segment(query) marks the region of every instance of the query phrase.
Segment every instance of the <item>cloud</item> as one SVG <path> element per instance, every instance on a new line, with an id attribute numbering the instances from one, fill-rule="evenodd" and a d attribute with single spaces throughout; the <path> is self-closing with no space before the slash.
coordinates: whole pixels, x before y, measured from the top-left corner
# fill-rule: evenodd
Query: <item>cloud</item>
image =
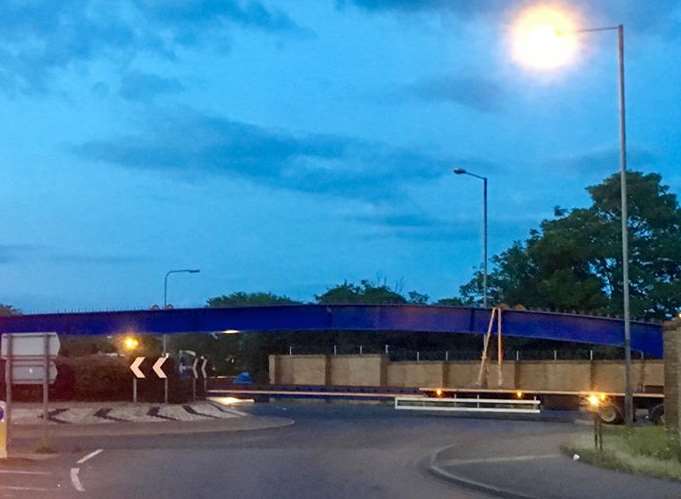
<path id="1" fill-rule="evenodd" d="M 119 95 L 126 100 L 134 101 L 149 102 L 159 95 L 166 94 L 173 94 L 182 92 L 185 88 L 180 81 L 174 78 L 168 78 L 149 73 L 137 71 L 129 71 L 122 77 Z"/>
<path id="2" fill-rule="evenodd" d="M 355 215 L 350 219 L 366 226 L 369 230 L 363 235 L 370 239 L 375 239 L 389 237 L 411 240 L 434 242 L 445 241 L 466 241 L 479 239 L 480 235 L 479 222 L 461 222 L 447 221 L 433 217 L 429 214 L 417 211 L 392 211 L 392 212 Z"/>
<path id="3" fill-rule="evenodd" d="M 406 90 L 408 94 L 427 101 L 451 102 L 485 112 L 492 112 L 497 111 L 503 106 L 504 98 L 504 93 L 501 86 L 494 82 L 484 78 L 466 77 L 459 78 L 439 78 L 427 80 L 408 86 Z"/>
<path id="4" fill-rule="evenodd" d="M 210 0 L 162 2 L 155 0 L 136 0 L 135 3 L 139 9 L 165 26 L 175 30 L 177 38 L 185 41 L 196 40 L 202 30 L 220 28 L 226 21 L 247 28 L 255 28 L 269 32 L 282 32 L 303 35 L 309 34 L 309 30 L 302 28 L 285 13 L 277 9 L 268 9 L 262 2 L 250 0 L 245 1 L 233 0 Z"/>
<path id="5" fill-rule="evenodd" d="M 48 92 L 51 79 L 55 72 L 95 60 L 110 60 L 125 65 L 138 54 L 152 54 L 166 58 L 175 58 L 177 47 L 196 45 L 210 38 L 225 39 L 231 27 L 239 27 L 284 35 L 300 36 L 310 32 L 295 23 L 289 16 L 280 10 L 268 8 L 257 0 L 210 0 L 161 2 L 140 0 L 124 0 L 116 3 L 103 0 L 34 0 L 29 2 L 8 0 L 0 3 L 0 19 L 4 20 L 0 34 L 0 88 L 11 94 L 38 94 Z"/>
<path id="6" fill-rule="evenodd" d="M 604 175 L 610 174 L 619 170 L 619 147 L 609 147 L 594 150 L 580 154 L 556 159 L 555 164 L 564 169 L 574 172 Z M 643 148 L 629 147 L 627 154 L 628 169 L 640 169 L 650 167 L 659 164 L 659 159 L 655 154 L 648 150 Z"/>
<path id="7" fill-rule="evenodd" d="M 636 32 L 669 35 L 680 35 L 679 22 L 681 15 L 681 0 L 659 0 L 654 2 L 637 0 L 603 0 L 596 2 L 589 0 L 573 0 L 565 7 L 578 13 L 585 19 L 589 19 L 591 23 L 611 25 L 621 23 Z M 482 18 L 502 20 L 512 18 L 514 13 L 525 6 L 537 3 L 529 0 L 518 0 L 513 2 L 506 0 L 486 0 L 464 1 L 440 0 L 337 0 L 337 6 L 341 9 L 351 5 L 371 13 L 395 13 L 412 14 L 418 12 L 426 12 L 451 14 L 465 21 L 474 21 Z"/>
<path id="8" fill-rule="evenodd" d="M 438 178 L 449 173 L 450 159 L 431 156 L 418 151 L 392 147 L 384 144 L 331 134 L 298 134 L 278 129 L 271 129 L 188 110 L 178 112 L 149 114 L 145 125 L 137 134 L 113 139 L 89 141 L 72 147 L 72 152 L 83 159 L 113 164 L 124 168 L 153 171 L 185 177 L 201 177 L 220 175 L 245 179 L 258 184 L 300 192 L 325 194 L 356 198 L 389 198 L 398 195 L 405 183 L 424 182 Z"/>
<path id="9" fill-rule="evenodd" d="M 30 262 L 50 262 L 63 264 L 94 265 L 123 265 L 145 261 L 147 258 L 131 255 L 108 255 L 86 254 L 66 252 L 49 246 L 30 244 L 10 244 L 8 245 L 0 245 L 0 264 L 8 264 Z"/>
<path id="10" fill-rule="evenodd" d="M 478 15 L 500 10 L 508 7 L 509 2 L 506 0 L 487 0 L 465 1 L 437 0 L 421 0 L 417 1 L 411 0 L 337 0 L 337 6 L 342 9 L 349 4 L 371 12 L 391 11 L 404 12 L 433 11 L 432 10 L 453 12 L 459 15 L 469 16 Z"/>
<path id="11" fill-rule="evenodd" d="M 148 261 L 148 258 L 134 255 L 99 255 L 71 253 L 55 253 L 57 254 L 46 255 L 45 259 L 57 263 L 64 264 L 87 265 L 128 265 Z"/>

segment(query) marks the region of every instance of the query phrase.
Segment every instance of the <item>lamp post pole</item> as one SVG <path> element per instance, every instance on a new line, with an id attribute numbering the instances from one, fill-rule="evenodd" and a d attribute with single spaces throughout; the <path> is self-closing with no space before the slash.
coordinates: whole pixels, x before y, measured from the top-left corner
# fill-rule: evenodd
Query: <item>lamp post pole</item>
<path id="1" fill-rule="evenodd" d="M 167 299 L 168 279 L 171 274 L 182 273 L 199 273 L 201 269 L 178 269 L 174 270 L 167 271 L 164 277 L 164 285 L 163 306 L 163 310 L 167 310 Z M 162 355 L 167 357 L 168 353 L 168 341 L 167 334 L 164 333 L 162 336 Z M 166 377 L 164 380 L 164 400 L 167 405 L 168 402 L 168 393 L 169 391 L 168 380 Z"/>
<path id="2" fill-rule="evenodd" d="M 621 231 L 622 253 L 622 286 L 623 308 L 625 369 L 625 399 L 624 412 L 625 422 L 627 426 L 633 425 L 634 413 L 633 394 L 631 370 L 631 332 L 630 299 L 628 217 L 627 182 L 626 111 L 625 86 L 624 53 L 624 26 L 620 24 L 616 26 L 576 30 L 576 33 L 587 33 L 607 31 L 617 31 L 618 91 L 619 129 L 619 141 L 620 145 L 619 156 L 621 201 Z"/>
<path id="3" fill-rule="evenodd" d="M 630 299 L 628 229 L 628 215 L 627 182 L 626 172 L 627 168 L 626 139 L 625 95 L 624 52 L 624 30 L 623 25 L 617 25 L 618 41 L 619 108 L 620 144 L 620 165 L 621 199 L 622 249 L 624 333 L 625 359 L 625 421 L 628 427 L 633 425 L 634 408 L 633 403 L 633 394 L 631 378 L 631 335 L 630 312 Z"/>
<path id="4" fill-rule="evenodd" d="M 488 178 L 468 171 L 462 168 L 457 168 L 452 171 L 458 175 L 468 175 L 483 181 L 483 305 L 486 310 L 489 304 L 488 293 L 488 182 Z"/>

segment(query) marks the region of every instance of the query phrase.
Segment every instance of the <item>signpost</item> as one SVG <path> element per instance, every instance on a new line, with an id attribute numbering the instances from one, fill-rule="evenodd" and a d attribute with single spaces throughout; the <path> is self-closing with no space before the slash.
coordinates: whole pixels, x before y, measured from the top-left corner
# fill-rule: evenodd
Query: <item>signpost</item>
<path id="1" fill-rule="evenodd" d="M 140 356 L 135 358 L 130 367 L 130 369 L 134 375 L 133 380 L 133 402 L 137 404 L 138 397 L 137 392 L 137 379 L 146 379 L 146 376 L 141 369 L 141 367 L 147 357 Z M 167 376 L 163 369 L 163 365 L 169 356 L 165 355 L 158 358 L 154 363 L 152 367 L 153 372 L 160 379 L 167 380 Z M 167 401 L 167 394 L 166 396 L 166 403 Z"/>
<path id="2" fill-rule="evenodd" d="M 206 371 L 208 363 L 208 359 L 206 357 L 202 357 L 201 373 L 203 378 L 203 388 L 204 396 L 206 395 L 207 391 L 207 371 Z"/>
<path id="3" fill-rule="evenodd" d="M 146 377 L 142 371 L 139 368 L 144 361 L 146 357 L 137 357 L 133 362 L 130 367 L 131 370 L 134 376 L 133 379 L 133 402 L 136 403 L 138 398 L 137 393 L 137 379 L 143 379 Z"/>
<path id="4" fill-rule="evenodd" d="M 56 332 L 27 332 L 21 333 L 3 334 L 0 340 L 0 357 L 6 361 L 5 366 L 6 400 L 2 410 L 3 414 L 4 430 L 5 448 L 10 445 L 10 437 L 12 398 L 12 384 L 43 384 L 43 412 L 44 446 L 48 446 L 49 429 L 48 425 L 49 391 L 49 384 L 55 382 L 57 371 L 54 361 L 60 349 L 60 342 Z M 4 437 L 0 436 L 0 448 Z"/>
<path id="5" fill-rule="evenodd" d="M 199 358 L 195 357 L 192 364 L 192 392 L 193 400 L 196 401 L 196 385 L 198 376 L 198 372 L 197 367 L 198 369 Z"/>
<path id="6" fill-rule="evenodd" d="M 154 372 L 158 377 L 160 379 L 167 379 L 167 375 L 165 373 L 162 369 L 162 367 L 165 362 L 168 358 L 167 354 L 157 359 L 152 368 Z"/>

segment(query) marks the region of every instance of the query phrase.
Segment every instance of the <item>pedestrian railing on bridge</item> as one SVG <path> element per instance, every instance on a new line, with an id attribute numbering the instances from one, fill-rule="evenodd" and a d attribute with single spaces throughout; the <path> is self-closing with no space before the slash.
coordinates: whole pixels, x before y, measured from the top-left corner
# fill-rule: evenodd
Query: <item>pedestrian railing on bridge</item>
<path id="1" fill-rule="evenodd" d="M 496 413 L 523 414 L 540 414 L 540 401 L 535 399 L 511 399 L 489 398 L 447 398 L 415 397 L 394 397 L 395 409 L 400 410 L 438 411 L 459 412 Z"/>

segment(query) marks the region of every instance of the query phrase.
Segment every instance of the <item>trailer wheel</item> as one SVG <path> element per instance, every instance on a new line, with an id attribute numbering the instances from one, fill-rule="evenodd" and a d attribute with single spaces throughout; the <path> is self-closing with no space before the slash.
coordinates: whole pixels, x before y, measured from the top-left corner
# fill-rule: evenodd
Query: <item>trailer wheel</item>
<path id="1" fill-rule="evenodd" d="M 649 413 L 649 417 L 652 422 L 657 425 L 664 425 L 665 423 L 664 408 L 664 404 L 662 403 L 657 405 L 650 409 Z"/>
<path id="2" fill-rule="evenodd" d="M 599 411 L 599 416 L 602 422 L 608 424 L 619 424 L 623 422 L 623 412 L 621 408 L 617 405 L 613 403 L 609 403 L 602 406 Z"/>

